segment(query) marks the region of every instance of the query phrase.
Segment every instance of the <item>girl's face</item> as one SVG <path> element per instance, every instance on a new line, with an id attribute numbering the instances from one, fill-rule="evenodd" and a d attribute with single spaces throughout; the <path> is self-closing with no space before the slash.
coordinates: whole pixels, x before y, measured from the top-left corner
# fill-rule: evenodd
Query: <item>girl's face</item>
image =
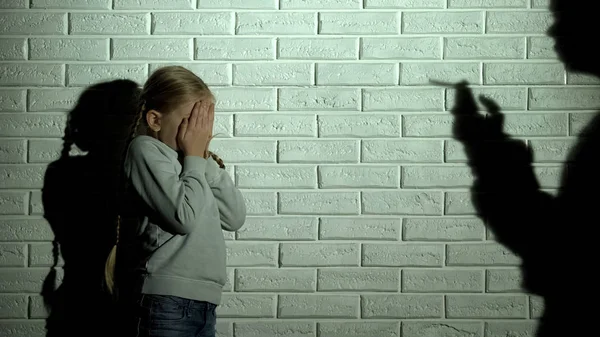
<path id="1" fill-rule="evenodd" d="M 154 110 L 149 111 L 147 115 L 147 121 L 149 126 L 148 135 L 155 137 L 176 151 L 180 151 L 177 140 L 177 138 L 180 126 L 185 119 L 189 118 L 196 100 L 192 100 L 181 104 L 174 110 L 168 113 L 161 113 Z"/>

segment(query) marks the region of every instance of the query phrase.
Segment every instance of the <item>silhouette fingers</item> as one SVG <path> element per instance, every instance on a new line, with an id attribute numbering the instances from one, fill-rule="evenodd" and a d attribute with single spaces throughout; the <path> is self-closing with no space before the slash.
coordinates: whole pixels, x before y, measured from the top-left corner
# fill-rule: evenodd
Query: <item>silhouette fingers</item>
<path id="1" fill-rule="evenodd" d="M 463 81 L 455 85 L 455 103 L 453 109 L 452 107 L 451 113 L 456 116 L 470 116 L 478 114 L 478 107 L 476 102 L 472 90 L 468 86 L 468 81 Z"/>

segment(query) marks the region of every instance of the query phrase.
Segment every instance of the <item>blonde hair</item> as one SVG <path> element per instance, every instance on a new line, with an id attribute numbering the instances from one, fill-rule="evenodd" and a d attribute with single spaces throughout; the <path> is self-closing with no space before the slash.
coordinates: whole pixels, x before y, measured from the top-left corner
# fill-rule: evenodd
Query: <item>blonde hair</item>
<path id="1" fill-rule="evenodd" d="M 174 110 L 183 102 L 194 100 L 204 100 L 209 99 L 214 102 L 214 96 L 204 81 L 191 71 L 181 66 L 165 66 L 154 71 L 145 83 L 139 98 L 139 105 L 137 117 L 131 128 L 129 143 L 138 134 L 138 130 L 146 126 L 146 115 L 148 111 L 153 110 L 159 111 L 163 113 L 168 113 Z M 116 241 L 109 255 L 105 265 L 105 283 L 108 290 L 111 294 L 115 294 L 115 276 L 117 248 L 119 244 L 119 235 L 122 217 L 119 213 L 116 220 Z M 212 152 L 207 152 L 218 164 L 220 168 L 225 168 L 222 159 Z M 128 147 L 126 145 L 122 157 L 121 165 L 123 164 Z"/>

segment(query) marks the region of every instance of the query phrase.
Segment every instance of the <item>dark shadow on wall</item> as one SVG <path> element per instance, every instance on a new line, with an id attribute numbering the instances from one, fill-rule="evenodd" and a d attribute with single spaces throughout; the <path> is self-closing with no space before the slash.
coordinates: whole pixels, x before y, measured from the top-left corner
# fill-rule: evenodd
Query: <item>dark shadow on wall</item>
<path id="1" fill-rule="evenodd" d="M 556 196 L 542 191 L 532 166 L 534 153 L 523 141 L 515 139 L 503 132 L 504 116 L 494 101 L 479 97 L 488 114 L 480 114 L 473 93 L 465 82 L 456 86 L 456 103 L 452 111 L 454 117 L 454 137 L 462 143 L 475 179 L 471 191 L 477 215 L 483 219 L 498 241 L 522 259 L 523 290 L 543 297 L 545 310 L 540 318 L 537 337 L 560 336 L 588 336 L 596 319 L 597 305 L 597 278 L 593 276 L 598 254 L 596 248 L 598 241 L 595 234 L 600 204 L 600 114 L 594 115 L 579 136 L 564 163 L 560 187 Z M 548 33 L 554 39 L 559 57 L 568 71 L 591 74 L 600 77 L 600 60 L 592 47 L 581 42 L 580 38 L 600 30 L 595 18 L 597 11 L 584 1 L 552 0 L 551 5 L 555 21 Z"/>
<path id="2" fill-rule="evenodd" d="M 119 173 L 124 147 L 130 136 L 130 128 L 137 113 L 137 100 L 140 90 L 137 83 L 127 80 L 116 80 L 96 84 L 87 88 L 81 95 L 75 107 L 70 111 L 60 158 L 50 164 L 46 172 L 42 194 L 44 214 L 55 235 L 53 255 L 55 266 L 47 277 L 43 287 L 42 294 L 49 315 L 47 319 L 47 337 L 75 335 L 96 336 L 111 336 L 116 328 L 117 310 L 104 285 L 104 269 L 106 260 L 116 238 L 116 218 L 119 202 L 119 182 L 122 177 Z M 60 267 L 59 258 L 64 262 L 62 282 L 56 288 L 56 268 Z M 84 155 L 69 155 L 72 145 L 84 151 Z"/>

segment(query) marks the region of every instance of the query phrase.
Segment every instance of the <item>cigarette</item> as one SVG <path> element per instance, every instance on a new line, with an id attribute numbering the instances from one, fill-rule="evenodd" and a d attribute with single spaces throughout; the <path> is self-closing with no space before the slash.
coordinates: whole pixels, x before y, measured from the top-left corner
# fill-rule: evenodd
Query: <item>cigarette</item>
<path id="1" fill-rule="evenodd" d="M 436 86 L 440 86 L 444 87 L 453 88 L 463 87 L 467 86 L 467 83 L 465 82 L 460 82 L 456 83 L 441 81 L 433 79 L 431 79 L 430 78 L 429 83 Z"/>

